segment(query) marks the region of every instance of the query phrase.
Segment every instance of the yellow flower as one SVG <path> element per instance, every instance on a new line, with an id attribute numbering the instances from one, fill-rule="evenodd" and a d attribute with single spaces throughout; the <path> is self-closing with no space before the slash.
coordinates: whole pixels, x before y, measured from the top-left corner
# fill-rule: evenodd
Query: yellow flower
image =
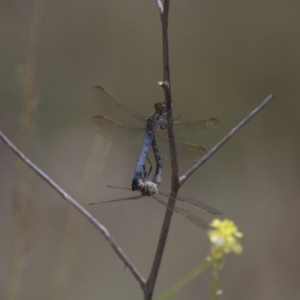
<path id="1" fill-rule="evenodd" d="M 227 254 L 233 252 L 236 254 L 242 253 L 243 249 L 241 244 L 239 243 L 238 238 L 240 238 L 244 235 L 240 232 L 239 232 L 237 227 L 233 221 L 226 219 L 224 220 L 214 219 L 210 225 L 212 229 L 208 231 L 208 236 L 212 244 L 212 248 L 210 258 L 216 260 L 223 258 Z"/>

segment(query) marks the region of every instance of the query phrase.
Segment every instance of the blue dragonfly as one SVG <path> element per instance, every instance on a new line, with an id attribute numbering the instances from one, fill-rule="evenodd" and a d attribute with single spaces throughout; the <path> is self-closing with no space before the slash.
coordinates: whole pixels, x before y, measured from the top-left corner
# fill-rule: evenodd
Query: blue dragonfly
<path id="1" fill-rule="evenodd" d="M 156 144 L 155 135 L 152 141 L 152 146 L 156 162 L 156 171 L 152 181 L 148 180 L 148 176 L 150 175 L 151 171 L 146 172 L 144 165 L 143 170 L 137 184 L 138 188 L 137 189 L 140 193 L 139 195 L 117 199 L 101 202 L 90 203 L 89 205 L 103 204 L 107 203 L 123 201 L 128 200 L 138 200 L 143 198 L 147 196 L 152 198 L 162 205 L 182 215 L 199 227 L 203 229 L 209 229 L 210 227 L 207 222 L 197 215 L 186 209 L 179 207 L 175 205 L 174 208 L 169 207 L 167 202 L 165 198 L 170 198 L 176 201 L 182 202 L 194 207 L 202 210 L 211 214 L 218 215 L 222 215 L 222 212 L 207 204 L 202 201 L 178 195 L 173 192 L 169 189 L 159 187 L 162 177 L 162 165 L 160 156 L 159 151 Z M 110 185 L 106 187 L 115 188 L 126 190 L 130 190 L 131 189 L 115 186 Z"/>
<path id="2" fill-rule="evenodd" d="M 102 87 L 94 86 L 95 96 L 95 100 L 103 115 L 96 116 L 92 118 L 94 127 L 96 131 L 111 141 L 122 145 L 133 146 L 143 144 L 143 146 L 134 174 L 132 182 L 132 191 L 139 190 L 138 185 L 148 152 L 152 144 L 154 136 L 157 138 L 157 144 L 161 153 L 163 158 L 168 158 L 167 151 L 167 147 L 168 143 L 166 134 L 163 134 L 164 130 L 171 124 L 166 118 L 167 113 L 165 103 L 156 103 L 154 106 L 154 112 L 148 117 L 145 116 L 126 106 L 117 100 Z M 177 120 L 171 121 L 174 125 L 174 129 L 176 136 L 183 137 L 195 137 L 206 133 L 210 128 L 217 129 L 219 126 L 219 122 L 213 118 L 190 121 L 179 121 Z M 176 141 L 176 148 L 178 156 L 178 160 L 183 161 L 196 161 L 206 153 L 205 149 L 199 146 L 181 141 Z"/>

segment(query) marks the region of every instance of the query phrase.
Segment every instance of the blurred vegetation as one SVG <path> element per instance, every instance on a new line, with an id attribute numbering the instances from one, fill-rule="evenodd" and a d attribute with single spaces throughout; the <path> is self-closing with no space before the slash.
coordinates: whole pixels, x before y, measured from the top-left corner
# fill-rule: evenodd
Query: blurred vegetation
<path id="1" fill-rule="evenodd" d="M 282 1 L 196 1 L 171 1 L 169 33 L 170 38 L 171 75 L 175 113 L 185 119 L 217 117 L 222 125 L 219 131 L 194 142 L 208 149 L 270 93 L 276 94 L 274 101 L 228 143 L 188 181 L 180 192 L 187 196 L 201 199 L 223 211 L 225 216 L 235 220 L 244 234 L 243 245 L 246 252 L 238 259 L 228 259 L 231 268 L 224 268 L 221 279 L 224 299 L 298 299 L 299 230 L 297 214 L 300 208 L 299 196 L 299 100 L 300 32 L 299 3 Z M 89 124 L 90 117 L 99 113 L 91 97 L 90 86 L 102 85 L 125 103 L 146 114 L 164 95 L 156 83 L 162 79 L 161 38 L 159 15 L 154 1 L 76 1 L 71 3 L 58 1 L 16 1 L 1 1 L 0 18 L 0 129 L 20 145 L 33 161 L 82 203 L 112 199 L 122 195 L 104 187 L 108 184 L 129 186 L 139 149 L 111 145 L 93 132 Z M 0 142 L 1 240 L 0 299 L 7 299 L 141 299 L 142 294 L 138 285 L 97 231 L 19 161 L 4 145 Z M 164 210 L 150 199 L 139 202 L 114 204 L 91 209 L 93 213 L 105 224 L 142 273 L 147 277 L 153 258 Z M 157 295 L 190 270 L 207 253 L 208 245 L 204 232 L 180 216 L 174 216 L 165 254 L 155 291 Z M 191 299 L 198 295 L 209 298 L 211 278 L 203 276 L 181 291 L 174 299 Z M 164 164 L 164 185 L 169 186 L 169 165 Z M 181 172 L 189 166 L 181 164 Z"/>

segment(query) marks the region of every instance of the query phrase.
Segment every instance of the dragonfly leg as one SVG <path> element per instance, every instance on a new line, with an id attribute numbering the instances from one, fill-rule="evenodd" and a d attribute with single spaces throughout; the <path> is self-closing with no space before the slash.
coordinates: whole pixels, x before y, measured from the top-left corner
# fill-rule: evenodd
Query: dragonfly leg
<path id="1" fill-rule="evenodd" d="M 167 128 L 168 127 L 168 123 L 167 121 L 164 123 L 161 122 L 160 125 L 160 129 L 162 130 Z M 171 113 L 173 111 L 171 110 L 169 111 L 165 111 L 162 116 L 165 121 L 167 119 L 167 115 Z"/>
<path id="2" fill-rule="evenodd" d="M 150 167 L 148 172 L 146 172 L 146 177 L 144 177 L 144 180 L 147 180 L 152 171 L 152 164 L 148 156 L 148 153 L 147 155 L 147 160 L 149 163 Z"/>
<path id="3" fill-rule="evenodd" d="M 146 171 L 146 168 L 144 164 L 143 168 L 143 172 L 142 170 L 140 178 L 142 181 L 146 181 L 151 173 L 152 171 L 152 164 L 150 160 L 149 160 L 147 155 L 147 159 L 150 165 L 150 167 L 149 171 Z"/>

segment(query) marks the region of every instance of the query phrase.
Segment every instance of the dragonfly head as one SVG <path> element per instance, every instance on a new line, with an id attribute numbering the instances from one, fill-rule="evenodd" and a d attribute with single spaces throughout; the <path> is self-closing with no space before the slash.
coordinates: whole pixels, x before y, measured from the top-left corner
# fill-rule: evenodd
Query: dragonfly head
<path id="1" fill-rule="evenodd" d="M 139 186 L 139 191 L 140 191 L 142 195 L 146 196 L 150 196 L 158 192 L 158 188 L 156 184 L 148 180 L 144 181 L 140 179 L 138 184 Z"/>
<path id="2" fill-rule="evenodd" d="M 157 102 L 159 103 L 155 103 L 154 108 L 156 112 L 156 113 L 161 114 L 163 114 L 166 110 L 166 105 L 165 103 Z"/>

